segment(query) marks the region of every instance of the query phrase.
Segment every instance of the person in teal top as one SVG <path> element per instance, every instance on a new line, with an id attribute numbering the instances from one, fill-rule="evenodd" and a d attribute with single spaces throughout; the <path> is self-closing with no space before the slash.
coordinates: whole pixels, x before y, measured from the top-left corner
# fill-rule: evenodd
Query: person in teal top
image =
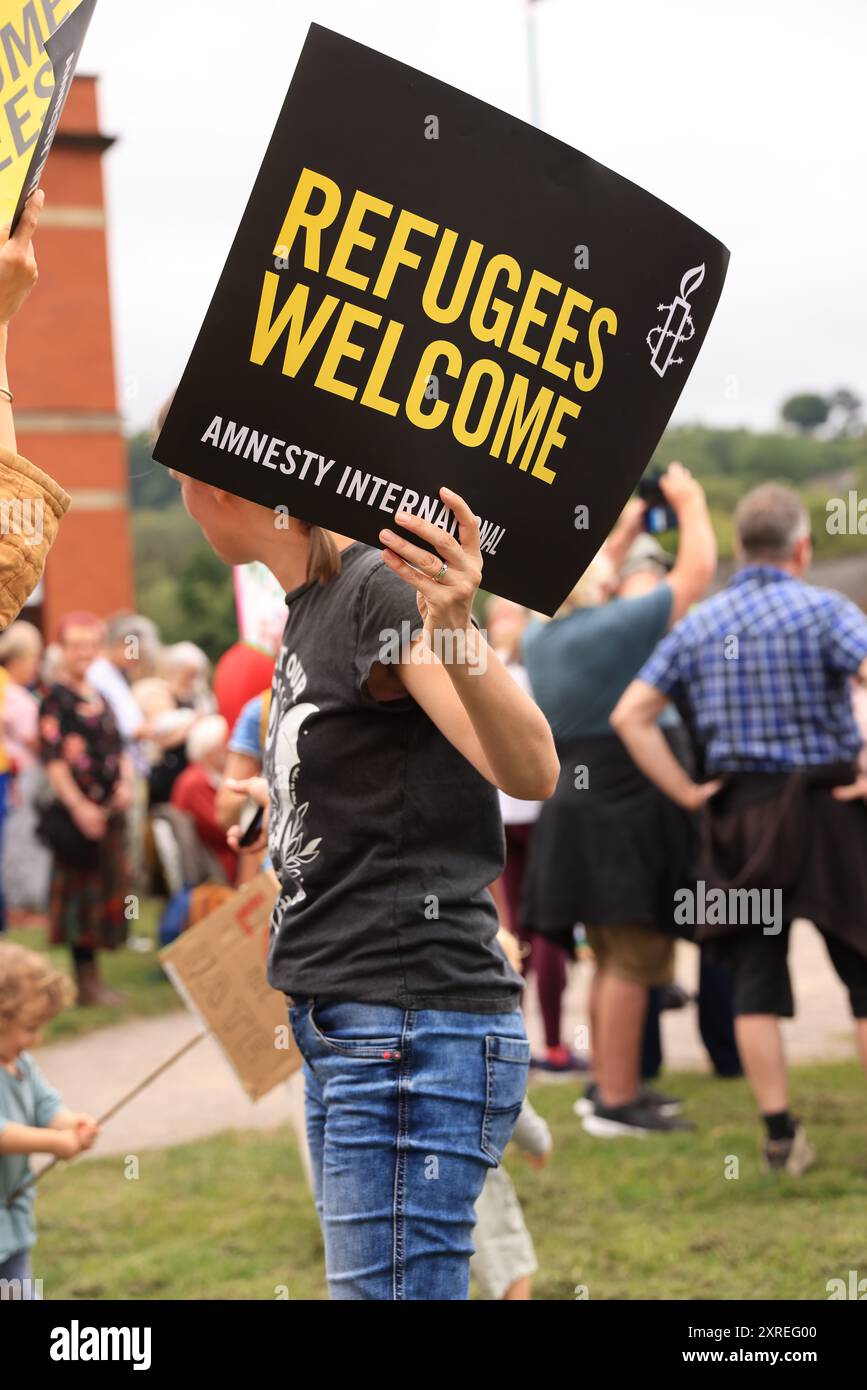
<path id="1" fill-rule="evenodd" d="M 91 1116 L 66 1109 L 58 1092 L 45 1080 L 27 1049 L 39 1043 L 43 1025 L 75 998 L 71 981 L 48 965 L 44 957 L 17 945 L 4 942 L 0 944 L 0 1298 L 31 1298 L 30 1250 L 35 1243 L 34 1193 L 30 1180 L 29 1154 L 43 1153 L 67 1160 L 93 1145 L 99 1130 Z"/>
<path id="2" fill-rule="evenodd" d="M 562 770 L 555 793 L 543 806 L 535 830 L 525 877 L 520 926 L 572 950 L 575 924 L 583 924 L 598 967 L 590 1005 L 594 1079 L 587 1092 L 583 1127 L 594 1136 L 640 1135 L 683 1127 L 670 1112 L 669 1099 L 641 1086 L 640 1053 L 650 989 L 671 983 L 674 963 L 674 893 L 688 877 L 692 830 L 690 818 L 641 775 L 608 721 L 619 698 L 669 628 L 704 594 L 715 572 L 716 544 L 702 488 L 680 464 L 672 463 L 659 485 L 677 517 L 679 530 L 676 559 L 665 577 L 638 597 L 614 598 L 629 551 L 641 533 L 646 505 L 637 499 L 628 505 L 614 532 L 552 622 L 534 622 L 525 632 L 521 651 L 534 696 L 553 730 Z M 676 719 L 665 735 L 684 762 L 689 758 L 688 738 Z"/>
<path id="3" fill-rule="evenodd" d="M 579 608 L 555 622 L 532 621 L 523 635 L 523 651 L 535 698 L 545 713 L 557 740 L 612 734 L 609 717 L 624 690 L 634 677 L 635 666 L 645 652 L 649 656 L 669 628 L 674 596 L 670 583 L 665 582 L 639 598 L 616 599 L 596 606 Z"/>

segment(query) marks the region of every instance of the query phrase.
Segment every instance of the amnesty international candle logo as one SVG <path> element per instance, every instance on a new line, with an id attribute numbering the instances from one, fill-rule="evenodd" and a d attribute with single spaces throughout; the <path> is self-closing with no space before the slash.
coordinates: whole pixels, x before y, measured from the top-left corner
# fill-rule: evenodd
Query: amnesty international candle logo
<path id="1" fill-rule="evenodd" d="M 670 304 L 658 305 L 660 311 L 668 311 L 668 315 L 663 325 L 658 325 L 647 335 L 647 343 L 651 350 L 651 366 L 662 377 L 670 366 L 682 364 L 684 360 L 682 356 L 674 357 L 673 353 L 679 344 L 688 342 L 696 335 L 687 296 L 699 288 L 704 279 L 706 268 L 702 265 L 686 272 L 681 282 L 680 293 Z"/>
<path id="2" fill-rule="evenodd" d="M 154 452 L 159 462 L 237 494 L 377 545 L 379 530 L 404 508 L 453 531 L 454 519 L 438 498 L 442 484 L 464 495 L 480 518 L 485 587 L 550 614 L 561 602 L 601 543 L 653 452 L 707 331 L 724 279 L 729 253 L 707 233 L 641 189 L 552 138 L 434 79 L 313 25 L 229 257 Z M 681 285 L 671 305 L 659 305 L 661 285 Z M 703 281 L 700 313 L 687 301 Z M 647 335 L 659 308 L 669 316 Z"/>

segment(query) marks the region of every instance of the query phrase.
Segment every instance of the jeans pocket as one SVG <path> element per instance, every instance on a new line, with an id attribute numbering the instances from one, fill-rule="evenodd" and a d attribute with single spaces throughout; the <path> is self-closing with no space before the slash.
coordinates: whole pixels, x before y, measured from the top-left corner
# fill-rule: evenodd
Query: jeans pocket
<path id="1" fill-rule="evenodd" d="M 395 1009 L 340 1001 L 317 999 L 311 1004 L 308 1017 L 311 1029 L 317 1040 L 332 1052 L 349 1057 L 391 1061 L 400 1060 L 402 1045 L 401 1033 L 393 1020 L 400 1012 Z"/>
<path id="2" fill-rule="evenodd" d="M 495 1166 L 499 1165 L 524 1101 L 526 1091 L 530 1058 L 530 1042 L 525 1038 L 519 1038 L 488 1035 L 485 1039 L 486 1097 L 482 1123 L 481 1149 Z"/>

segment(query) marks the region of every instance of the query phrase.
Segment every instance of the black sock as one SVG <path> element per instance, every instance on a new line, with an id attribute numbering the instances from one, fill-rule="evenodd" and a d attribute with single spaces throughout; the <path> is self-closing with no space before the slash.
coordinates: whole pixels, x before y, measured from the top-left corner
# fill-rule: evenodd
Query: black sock
<path id="1" fill-rule="evenodd" d="M 795 1123 L 789 1111 L 785 1110 L 777 1113 L 762 1115 L 766 1125 L 769 1139 L 773 1141 L 793 1138 L 795 1133 Z"/>

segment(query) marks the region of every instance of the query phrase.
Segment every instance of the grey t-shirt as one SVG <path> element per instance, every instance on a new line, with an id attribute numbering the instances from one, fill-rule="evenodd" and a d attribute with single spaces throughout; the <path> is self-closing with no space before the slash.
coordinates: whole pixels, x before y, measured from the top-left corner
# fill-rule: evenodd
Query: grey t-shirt
<path id="1" fill-rule="evenodd" d="M 434 1009 L 489 1013 L 517 1009 L 523 985 L 496 943 L 497 913 L 487 888 L 502 871 L 504 840 L 496 790 L 457 752 L 410 696 L 379 702 L 365 688 L 372 666 L 382 659 L 392 633 L 396 642 L 421 627 L 414 590 L 389 570 L 376 550 L 357 542 L 342 552 L 341 572 L 325 585 L 310 582 L 287 594 L 288 618 L 275 671 L 263 766 L 271 789 L 269 851 L 282 888 L 273 912 L 268 977 L 272 986 L 286 993 L 393 1004 L 406 1009 Z"/>

